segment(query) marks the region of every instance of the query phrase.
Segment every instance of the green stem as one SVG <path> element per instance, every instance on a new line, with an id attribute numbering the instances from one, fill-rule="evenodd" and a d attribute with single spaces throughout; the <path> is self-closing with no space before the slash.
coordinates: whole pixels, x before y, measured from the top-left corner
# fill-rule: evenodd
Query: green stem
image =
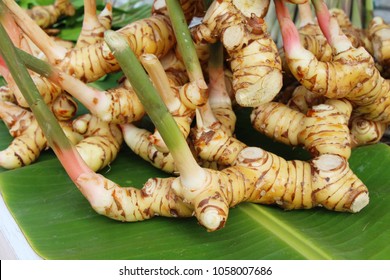
<path id="1" fill-rule="evenodd" d="M 330 19 L 331 17 L 328 8 L 325 3 L 324 0 L 312 0 L 313 5 L 315 9 L 316 17 L 317 15 L 317 20 L 322 31 L 328 42 L 330 43 L 332 42 L 330 28 L 329 29 Z"/>
<path id="2" fill-rule="evenodd" d="M 344 1 L 339 0 L 337 2 L 336 0 L 335 8 L 342 9 L 342 2 Z"/>
<path id="3" fill-rule="evenodd" d="M 32 55 L 20 49 L 16 49 L 16 51 L 26 67 L 31 70 L 49 79 L 52 75 L 56 75 L 58 71 L 56 71 L 54 67 L 50 64 L 47 62 L 35 57 Z"/>
<path id="4" fill-rule="evenodd" d="M 352 10 L 351 21 L 354 26 L 358 28 L 362 28 L 361 10 L 360 9 L 359 5 L 356 0 L 352 5 Z"/>
<path id="5" fill-rule="evenodd" d="M 76 178 L 81 169 L 77 171 L 76 167 L 78 162 L 82 166 L 83 162 L 79 155 L 66 136 L 53 114 L 45 103 L 40 94 L 19 55 L 19 52 L 17 51 L 2 24 L 0 24 L 0 54 L 8 68 L 12 76 L 28 104 L 44 134 L 47 140 L 49 145 L 57 155 L 63 165 L 69 164 L 72 160 L 73 167 L 70 167 L 67 171 L 72 180 Z M 0 22 L 3 19 L 4 5 L 2 1 L 0 1 Z M 87 170 L 84 166 L 81 170 Z"/>
<path id="6" fill-rule="evenodd" d="M 188 146 L 186 141 L 177 125 L 157 91 L 152 84 L 144 69 L 141 65 L 136 56 L 129 46 L 126 40 L 120 35 L 111 30 L 105 31 L 105 40 L 120 65 L 122 70 L 130 82 L 150 118 L 159 132 L 172 155 L 180 175 L 185 178 L 192 178 L 198 175 L 201 169 L 195 160 Z"/>
<path id="7" fill-rule="evenodd" d="M 187 23 L 183 12 L 178 0 L 166 0 L 166 3 L 168 11 L 172 24 L 180 53 L 182 57 L 188 74 L 191 81 L 199 81 L 204 80 L 203 74 L 198 58 L 191 35 L 189 31 Z"/>
<path id="8" fill-rule="evenodd" d="M 374 16 L 374 1 L 372 0 L 365 0 L 365 5 L 364 22 L 364 28 L 368 28 L 369 25 Z"/>

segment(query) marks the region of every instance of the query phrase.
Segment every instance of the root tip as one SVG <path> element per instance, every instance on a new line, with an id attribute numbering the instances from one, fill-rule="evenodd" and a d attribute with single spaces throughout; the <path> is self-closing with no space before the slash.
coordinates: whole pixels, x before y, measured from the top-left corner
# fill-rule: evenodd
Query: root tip
<path id="1" fill-rule="evenodd" d="M 302 45 L 301 44 L 298 31 L 296 27 L 292 21 L 288 18 L 285 18 L 280 21 L 280 23 L 284 49 L 287 55 L 289 55 L 293 53 L 302 49 L 303 49 Z"/>
<path id="2" fill-rule="evenodd" d="M 221 215 L 217 209 L 212 208 L 208 208 L 200 215 L 199 220 L 199 222 L 209 231 L 214 231 L 219 229 L 223 227 L 227 218 L 222 215 Z"/>
<path id="3" fill-rule="evenodd" d="M 364 193 L 359 194 L 355 199 L 352 204 L 350 209 L 352 213 L 356 213 L 363 209 L 364 207 L 368 205 L 369 201 L 369 197 L 368 193 L 364 192 Z"/>

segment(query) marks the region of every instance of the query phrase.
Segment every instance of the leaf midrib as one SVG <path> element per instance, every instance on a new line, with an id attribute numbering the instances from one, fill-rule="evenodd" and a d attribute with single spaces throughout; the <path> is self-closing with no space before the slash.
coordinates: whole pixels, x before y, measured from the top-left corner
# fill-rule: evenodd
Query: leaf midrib
<path id="1" fill-rule="evenodd" d="M 305 258 L 310 260 L 323 259 L 334 259 L 317 244 L 309 238 L 287 223 L 279 219 L 264 207 L 259 207 L 259 205 L 249 203 L 242 205 L 239 209 L 247 215 L 256 223 L 257 223 L 269 231 L 275 236 L 288 245 L 292 249 L 299 253 Z"/>

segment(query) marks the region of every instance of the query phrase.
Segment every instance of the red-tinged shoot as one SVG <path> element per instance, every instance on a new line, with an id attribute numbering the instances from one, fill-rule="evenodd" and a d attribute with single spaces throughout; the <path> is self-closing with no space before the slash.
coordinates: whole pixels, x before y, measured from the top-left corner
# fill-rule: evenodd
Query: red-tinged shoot
<path id="1" fill-rule="evenodd" d="M 12 76 L 2 56 L 0 56 L 0 74 L 5 80 L 9 85 L 12 79 L 13 81 Z"/>
<path id="2" fill-rule="evenodd" d="M 3 17 L 2 18 L 2 23 L 4 28 L 6 29 L 9 36 L 12 41 L 15 45 L 19 47 L 20 45 L 20 41 L 22 37 L 20 31 L 20 30 L 16 24 L 15 20 L 13 18 L 10 13 L 5 13 Z"/>
<path id="3" fill-rule="evenodd" d="M 330 22 L 331 16 L 326 4 L 323 0 L 313 0 L 312 2 L 314 6 L 318 22 L 320 27 L 323 32 L 324 35 L 327 39 L 330 45 L 332 41 L 332 37 L 330 33 Z"/>
<path id="4" fill-rule="evenodd" d="M 318 22 L 322 32 L 333 49 L 335 54 L 337 54 L 347 50 L 351 48 L 352 44 L 350 40 L 343 33 L 338 23 L 336 18 L 332 17 L 326 4 L 323 0 L 313 0 L 314 7 Z"/>
<path id="5" fill-rule="evenodd" d="M 21 48 L 26 47 L 26 45 L 22 44 L 22 40 L 23 36 L 15 21 L 9 13 L 4 13 L 1 18 L 1 23 L 6 31 L 9 37 L 13 43 L 16 47 Z M 8 88 L 9 88 L 17 100 L 21 94 L 5 62 L 0 55 L 0 74 L 4 79 L 7 83 Z M 26 104 L 22 104 L 24 108 Z"/>
<path id="6" fill-rule="evenodd" d="M 336 55 L 343 52 L 353 48 L 353 46 L 351 42 L 347 37 L 341 30 L 339 25 L 336 19 L 335 18 L 331 18 L 329 26 L 329 32 L 331 37 L 331 41 L 328 43 L 332 46 L 334 54 Z"/>
<path id="7" fill-rule="evenodd" d="M 303 47 L 301 43 L 299 33 L 290 16 L 289 12 L 287 8 L 283 2 L 283 0 L 275 0 L 275 5 L 277 16 L 279 23 L 282 37 L 283 41 L 283 45 L 285 52 L 288 57 L 292 57 L 303 58 L 308 57 L 308 59 L 311 59 L 312 54 Z"/>
<path id="8" fill-rule="evenodd" d="M 4 61 L 0 55 L 0 75 L 3 77 L 7 84 L 7 86 L 6 86 L 9 90 L 9 91 L 12 95 L 14 100 L 22 107 L 28 107 L 25 103 L 25 101 L 22 103 L 19 97 L 22 96 L 16 83 L 8 69 Z"/>
<path id="9" fill-rule="evenodd" d="M 94 173 L 86 164 L 78 152 L 74 147 L 67 149 L 57 146 L 53 148 L 58 159 L 72 181 L 76 183 L 79 177 L 84 174 L 90 174 Z M 82 191 L 83 194 L 86 195 L 86 193 Z"/>
<path id="10" fill-rule="evenodd" d="M 14 46 L 28 53 L 37 56 L 41 54 L 34 51 L 36 47 L 25 35 L 15 21 L 11 14 L 7 12 L 1 20 L 1 21 Z M 36 73 L 29 71 L 30 74 L 38 90 L 42 96 L 45 103 L 50 104 L 62 93 L 61 89 L 43 77 Z M 9 87 L 15 98 L 15 100 L 19 105 L 19 106 L 27 108 L 28 105 L 25 99 L 19 90 L 13 79 L 10 75 L 3 74 L 7 82 Z"/>

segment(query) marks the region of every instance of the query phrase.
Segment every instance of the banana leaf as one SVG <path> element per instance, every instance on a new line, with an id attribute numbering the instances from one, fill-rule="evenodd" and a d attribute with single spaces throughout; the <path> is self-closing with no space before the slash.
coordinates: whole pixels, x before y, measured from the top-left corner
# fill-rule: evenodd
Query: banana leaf
<path id="1" fill-rule="evenodd" d="M 387 170 L 390 163 L 390 148 L 383 143 L 354 149 L 350 162 L 351 167 L 370 190 L 370 204 L 359 213 L 355 214 L 331 212 L 320 208 L 309 210 L 287 211 L 271 206 L 243 203 L 230 210 L 228 222 L 222 230 L 210 233 L 198 225 L 195 218 L 180 219 L 157 217 L 148 221 L 132 223 L 121 223 L 96 214 L 68 177 L 51 151 L 45 151 L 38 162 L 16 170 L 4 171 L 0 173 L 0 190 L 6 204 L 30 244 L 37 254 L 46 259 L 236 259 L 267 259 L 271 260 L 302 259 L 390 259 L 390 174 Z M 124 186 L 132 186 L 141 187 L 148 177 L 167 176 L 135 155 L 124 146 L 119 156 L 109 167 L 102 171 L 105 176 Z M 271 141 L 250 127 L 249 110 L 238 110 L 237 137 L 248 144 L 260 146 L 288 158 L 298 158 L 307 159 L 307 154 L 301 149 L 293 149 Z M 4 126 L 0 130 L 0 148 L 4 148 L 10 141 Z"/>
<path id="2" fill-rule="evenodd" d="M 387 170 L 390 163 L 390 147 L 383 143 L 354 149 L 350 162 L 351 168 L 368 187 L 370 192 L 370 204 L 358 214 L 338 213 L 318 208 L 310 210 L 285 211 L 277 207 L 244 203 L 230 210 L 228 222 L 224 228 L 216 232 L 210 233 L 198 225 L 195 218 L 179 219 L 157 217 L 148 221 L 133 223 L 121 223 L 96 214 L 68 177 L 51 150 L 44 151 L 37 162 L 29 166 L 14 170 L 0 169 L 0 192 L 9 210 L 30 244 L 37 254 L 46 259 L 233 259 L 298 259 L 390 259 L 390 174 Z M 119 156 L 111 165 L 100 173 L 124 186 L 140 187 L 149 177 L 164 177 L 168 175 L 156 169 L 131 152 L 127 147 L 123 147 Z M 308 154 L 302 149 L 294 149 L 272 141 L 252 129 L 249 120 L 249 110 L 238 110 L 237 137 L 249 145 L 258 146 L 289 159 L 309 159 Z M 0 149 L 7 147 L 12 139 L 4 124 L 0 121 Z M 71 25 L 68 30 L 64 29 L 63 37 L 77 38 L 79 30 Z M 102 88 L 107 87 L 110 82 L 102 78 L 96 85 Z M 22 3 L 37 3 L 41 4 L 41 0 L 23 0 Z M 82 1 L 76 0 L 75 4 L 81 10 Z M 80 21 L 77 14 L 74 22 Z"/>

